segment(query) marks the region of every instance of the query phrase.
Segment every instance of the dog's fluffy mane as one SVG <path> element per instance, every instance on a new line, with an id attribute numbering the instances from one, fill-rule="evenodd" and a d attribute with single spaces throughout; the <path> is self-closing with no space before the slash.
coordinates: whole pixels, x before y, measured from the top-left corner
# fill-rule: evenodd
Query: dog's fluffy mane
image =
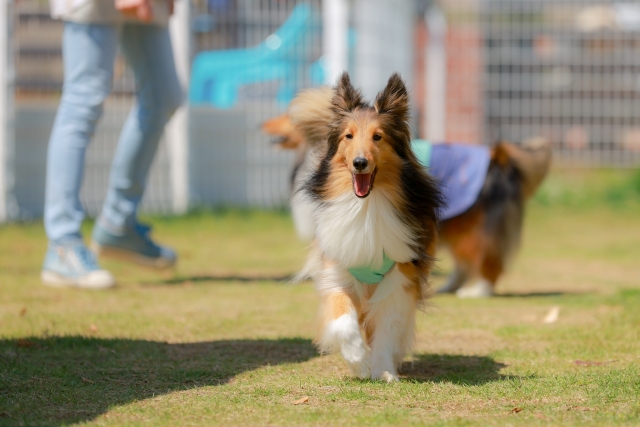
<path id="1" fill-rule="evenodd" d="M 329 200 L 327 191 L 332 172 L 331 161 L 338 151 L 341 136 L 349 118 L 361 111 L 372 112 L 382 127 L 389 143 L 400 160 L 398 173 L 399 177 L 399 188 L 394 189 L 398 203 L 394 204 L 394 213 L 411 235 L 411 239 L 405 239 L 413 254 L 413 262 L 418 264 L 431 262 L 425 248 L 435 239 L 435 225 L 437 221 L 437 210 L 443 203 L 441 193 L 436 183 L 425 171 L 413 153 L 410 144 L 411 134 L 409 124 L 409 98 L 404 84 L 399 75 L 395 74 L 391 76 L 385 89 L 377 95 L 373 107 L 365 102 L 360 91 L 353 88 L 347 73 L 343 73 L 333 91 L 330 107 L 331 114 L 326 141 L 326 152 L 309 178 L 301 189 L 317 203 L 321 210 L 331 205 L 335 200 Z M 355 199 L 354 194 L 344 196 Z"/>

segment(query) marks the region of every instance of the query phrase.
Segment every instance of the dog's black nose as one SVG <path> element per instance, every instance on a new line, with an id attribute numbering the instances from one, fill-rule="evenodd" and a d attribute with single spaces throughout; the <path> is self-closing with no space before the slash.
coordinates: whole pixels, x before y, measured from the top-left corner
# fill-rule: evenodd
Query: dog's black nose
<path id="1" fill-rule="evenodd" d="M 368 161 L 366 158 L 362 157 L 356 157 L 353 161 L 353 166 L 354 166 L 356 170 L 361 171 L 368 167 Z"/>

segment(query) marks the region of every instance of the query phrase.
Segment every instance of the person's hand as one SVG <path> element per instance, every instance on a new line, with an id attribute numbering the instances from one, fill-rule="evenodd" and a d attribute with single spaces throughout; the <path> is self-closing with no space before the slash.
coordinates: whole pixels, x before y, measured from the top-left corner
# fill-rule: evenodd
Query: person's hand
<path id="1" fill-rule="evenodd" d="M 153 18 L 153 12 L 151 4 L 151 0 L 115 0 L 115 5 L 116 9 L 126 16 L 136 18 L 143 22 L 150 22 Z M 169 2 L 173 3 L 172 1 Z"/>

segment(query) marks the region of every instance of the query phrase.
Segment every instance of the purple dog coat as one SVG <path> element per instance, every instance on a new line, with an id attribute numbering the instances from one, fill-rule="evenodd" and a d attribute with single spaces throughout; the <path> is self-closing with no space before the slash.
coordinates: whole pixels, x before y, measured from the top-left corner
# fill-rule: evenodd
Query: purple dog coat
<path id="1" fill-rule="evenodd" d="M 430 174 L 439 181 L 445 200 L 446 206 L 440 209 L 439 214 L 440 220 L 446 220 L 461 214 L 470 208 L 477 199 L 484 184 L 490 161 L 490 150 L 484 146 L 460 144 L 433 144 L 424 140 L 413 140 L 412 147 L 414 152 L 422 164 L 428 168 Z"/>

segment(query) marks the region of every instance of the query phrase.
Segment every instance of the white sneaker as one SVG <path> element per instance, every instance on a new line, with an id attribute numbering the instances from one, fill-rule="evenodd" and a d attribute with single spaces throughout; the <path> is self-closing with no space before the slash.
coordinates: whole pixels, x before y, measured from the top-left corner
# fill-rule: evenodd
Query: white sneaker
<path id="1" fill-rule="evenodd" d="M 41 276 L 43 284 L 55 287 L 73 287 L 87 289 L 105 289 L 115 286 L 115 280 L 110 272 L 100 268 L 93 254 L 80 239 L 74 239 L 60 244 L 50 244 L 46 254 Z"/>

